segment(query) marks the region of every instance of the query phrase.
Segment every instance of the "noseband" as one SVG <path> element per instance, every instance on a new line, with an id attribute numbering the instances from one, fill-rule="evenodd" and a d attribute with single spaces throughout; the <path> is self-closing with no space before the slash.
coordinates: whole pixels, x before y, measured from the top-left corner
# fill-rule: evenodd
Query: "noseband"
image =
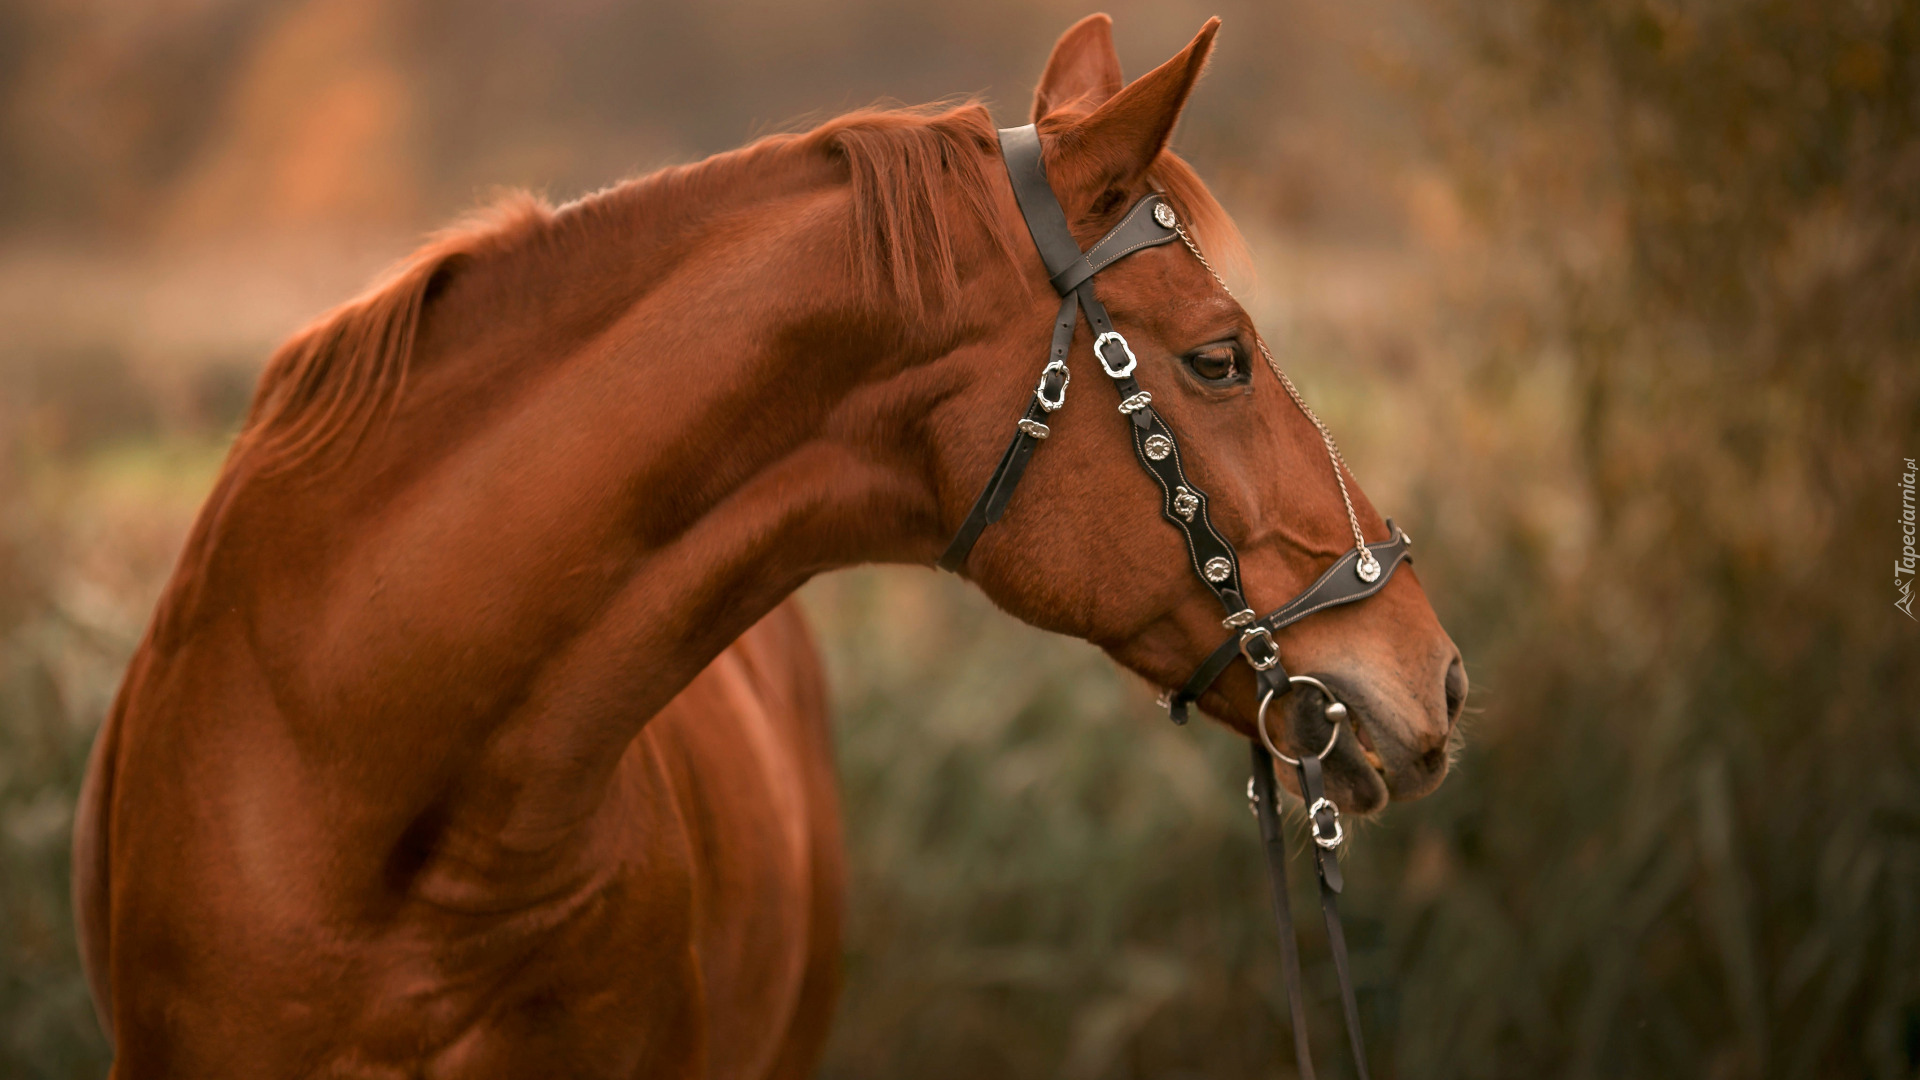
<path id="1" fill-rule="evenodd" d="M 1189 707 L 1239 658 L 1255 671 L 1260 701 L 1249 796 L 1265 842 L 1300 1076 L 1312 1080 L 1298 956 L 1286 883 L 1285 853 L 1272 760 L 1277 757 L 1297 769 L 1314 846 L 1323 911 L 1341 990 L 1349 1037 L 1361 1080 L 1369 1077 L 1336 897 L 1344 887 L 1336 853 L 1344 838 L 1336 806 L 1325 796 L 1321 762 L 1336 745 L 1347 710 L 1323 682 L 1309 676 L 1289 676 L 1281 664 L 1274 635 L 1317 611 L 1367 598 L 1383 589 L 1401 563 L 1409 559 L 1410 538 L 1388 520 L 1389 540 L 1370 544 L 1365 540 L 1347 488 L 1343 461 L 1332 437 L 1261 342 L 1260 350 L 1289 396 L 1320 431 L 1346 508 L 1355 544 L 1300 594 L 1264 617 L 1245 603 L 1237 551 L 1209 519 L 1207 494 L 1184 474 L 1178 440 L 1133 376 L 1138 361 L 1095 293 L 1093 277 L 1130 253 L 1181 240 L 1225 289 L 1165 196 L 1156 192 L 1138 201 L 1101 240 L 1082 252 L 1046 176 L 1038 130 L 1032 125 L 999 131 L 1001 150 L 1020 209 L 1053 285 L 1062 297 L 1047 363 L 1002 458 L 937 564 L 957 573 L 987 525 L 1000 520 L 1036 448 L 1052 434 L 1046 418 L 1065 405 L 1070 376 L 1067 360 L 1080 312 L 1094 334 L 1093 354 L 1119 395 L 1118 411 L 1128 426 L 1136 458 L 1162 491 L 1161 515 L 1181 533 L 1193 572 L 1226 610 L 1221 624 L 1230 634 L 1181 687 L 1163 699 L 1176 723 L 1186 723 Z M 1322 749 L 1295 757 L 1284 753 L 1267 729 L 1268 708 L 1299 683 L 1318 689 L 1333 731 Z"/>

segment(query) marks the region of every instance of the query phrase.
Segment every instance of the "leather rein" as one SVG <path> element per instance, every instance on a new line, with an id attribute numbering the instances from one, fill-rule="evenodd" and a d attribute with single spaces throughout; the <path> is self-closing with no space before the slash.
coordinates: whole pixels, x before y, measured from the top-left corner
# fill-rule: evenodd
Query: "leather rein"
<path id="1" fill-rule="evenodd" d="M 1322 433 L 1356 543 L 1295 598 L 1263 617 L 1245 603 L 1237 551 L 1209 519 L 1207 494 L 1184 474 L 1177 437 L 1133 376 L 1138 360 L 1094 292 L 1096 274 L 1134 252 L 1180 240 L 1214 273 L 1164 194 L 1153 193 L 1137 202 L 1107 234 L 1083 253 L 1045 174 L 1040 137 L 1033 124 L 999 131 L 1002 156 L 1027 227 L 1062 303 L 1055 321 L 1048 361 L 1003 456 L 937 564 L 958 573 L 985 527 L 1000 520 L 1034 452 L 1051 434 L 1046 418 L 1065 405 L 1069 380 L 1068 355 L 1081 313 L 1094 334 L 1093 355 L 1119 395 L 1118 412 L 1127 424 L 1137 460 L 1162 490 L 1161 516 L 1181 533 L 1195 577 L 1222 603 L 1227 637 L 1180 688 L 1163 698 L 1175 723 L 1185 724 L 1190 706 L 1237 660 L 1244 659 L 1255 672 L 1260 699 L 1248 794 L 1264 840 L 1299 1074 L 1313 1080 L 1299 961 L 1287 885 L 1285 839 L 1280 817 L 1275 758 L 1296 769 L 1305 803 L 1329 944 L 1336 968 L 1349 1038 L 1360 1080 L 1369 1078 L 1337 898 L 1344 886 L 1337 855 L 1344 838 L 1338 810 L 1324 792 L 1322 761 L 1338 742 L 1347 710 L 1324 683 L 1310 676 L 1288 676 L 1273 639 L 1283 628 L 1327 608 L 1362 600 L 1379 592 L 1409 555 L 1410 538 L 1388 519 L 1389 540 L 1370 544 L 1364 539 L 1346 487 L 1343 462 L 1328 430 L 1311 411 L 1262 343 L 1260 349 L 1290 397 Z M 1269 706 L 1301 683 L 1319 690 L 1332 731 L 1323 748 L 1291 757 L 1275 743 L 1266 726 Z"/>

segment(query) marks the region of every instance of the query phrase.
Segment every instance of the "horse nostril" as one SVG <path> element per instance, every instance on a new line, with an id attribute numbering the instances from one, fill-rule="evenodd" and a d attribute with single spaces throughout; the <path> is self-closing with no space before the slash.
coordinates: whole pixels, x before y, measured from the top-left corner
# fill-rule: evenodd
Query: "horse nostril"
<path id="1" fill-rule="evenodd" d="M 1462 661 L 1456 653 L 1451 661 L 1444 677 L 1444 686 L 1446 702 L 1448 727 L 1450 729 L 1456 724 L 1461 713 L 1468 693 L 1468 681 Z"/>

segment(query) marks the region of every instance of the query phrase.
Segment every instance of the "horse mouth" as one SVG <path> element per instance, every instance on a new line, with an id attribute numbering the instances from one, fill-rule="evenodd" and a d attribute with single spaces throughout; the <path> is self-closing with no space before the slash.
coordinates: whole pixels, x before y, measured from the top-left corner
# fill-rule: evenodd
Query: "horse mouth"
<path id="1" fill-rule="evenodd" d="M 1365 770 L 1355 769 L 1355 774 L 1349 784 L 1356 804 L 1353 811 L 1363 816 L 1383 810 L 1393 797 L 1393 786 L 1383 761 L 1367 743 L 1363 728 L 1357 723 L 1352 725 L 1356 736 L 1361 745 L 1358 757 L 1365 765 Z"/>
<path id="2" fill-rule="evenodd" d="M 1334 756 L 1351 764 L 1338 772 L 1345 773 L 1345 785 L 1354 804 L 1351 811 L 1363 815 L 1376 813 L 1392 801 L 1394 787 L 1387 764 L 1379 751 L 1370 728 L 1372 720 L 1363 702 L 1364 696 L 1333 678 L 1319 676 L 1347 708 L 1342 724 L 1352 731 L 1352 741 L 1337 737 Z M 1316 706 L 1303 704 L 1296 709 L 1314 710 Z M 1321 711 L 1327 706 L 1325 701 L 1316 703 Z M 1294 723 L 1302 723 L 1297 713 Z"/>
<path id="3" fill-rule="evenodd" d="M 1366 763 L 1378 774 L 1384 782 L 1387 778 L 1387 770 L 1386 765 L 1374 746 L 1372 738 L 1367 729 L 1350 710 L 1349 723 L 1361 748 L 1361 754 Z"/>

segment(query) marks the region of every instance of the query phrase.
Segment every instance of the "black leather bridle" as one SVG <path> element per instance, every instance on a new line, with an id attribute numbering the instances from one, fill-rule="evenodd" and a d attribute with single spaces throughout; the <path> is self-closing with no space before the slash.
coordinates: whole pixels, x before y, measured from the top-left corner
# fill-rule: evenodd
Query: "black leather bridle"
<path id="1" fill-rule="evenodd" d="M 1051 435 L 1046 418 L 1065 404 L 1070 375 L 1067 360 L 1081 311 L 1094 335 L 1093 354 L 1120 396 L 1118 411 L 1127 423 L 1137 460 L 1162 490 L 1162 517 L 1181 531 L 1192 571 L 1224 607 L 1223 627 L 1231 634 L 1165 702 L 1175 723 L 1185 723 L 1189 708 L 1236 659 L 1245 659 L 1255 672 L 1259 690 L 1258 741 L 1250 741 L 1253 769 L 1249 793 L 1265 844 L 1300 1076 L 1312 1080 L 1298 956 L 1286 884 L 1285 849 L 1272 760 L 1284 760 L 1298 771 L 1316 858 L 1323 912 L 1340 985 L 1350 1042 L 1361 1080 L 1369 1076 L 1336 897 L 1344 888 L 1336 853 L 1344 838 L 1337 807 L 1325 796 L 1321 761 L 1335 746 L 1347 709 L 1318 678 L 1287 675 L 1273 637 L 1285 627 L 1327 608 L 1364 599 L 1380 591 L 1409 554 L 1410 538 L 1388 520 L 1389 540 L 1366 543 L 1346 494 L 1343 464 L 1330 436 L 1275 364 L 1276 378 L 1323 434 L 1354 530 L 1356 544 L 1295 598 L 1263 618 L 1245 603 L 1237 551 L 1209 519 L 1207 494 L 1183 473 L 1178 439 L 1133 376 L 1137 359 L 1094 292 L 1094 275 L 1133 252 L 1181 240 L 1212 271 L 1164 194 L 1151 194 L 1137 202 L 1099 242 L 1081 252 L 1047 178 L 1037 129 L 1031 125 L 999 131 L 1002 156 L 1029 232 L 1061 300 L 1047 363 L 1007 449 L 937 564 L 958 573 L 985 527 L 1000 520 L 1036 448 Z M 1333 732 L 1320 752 L 1288 756 L 1273 742 L 1265 720 L 1271 703 L 1301 682 L 1318 688 Z"/>

